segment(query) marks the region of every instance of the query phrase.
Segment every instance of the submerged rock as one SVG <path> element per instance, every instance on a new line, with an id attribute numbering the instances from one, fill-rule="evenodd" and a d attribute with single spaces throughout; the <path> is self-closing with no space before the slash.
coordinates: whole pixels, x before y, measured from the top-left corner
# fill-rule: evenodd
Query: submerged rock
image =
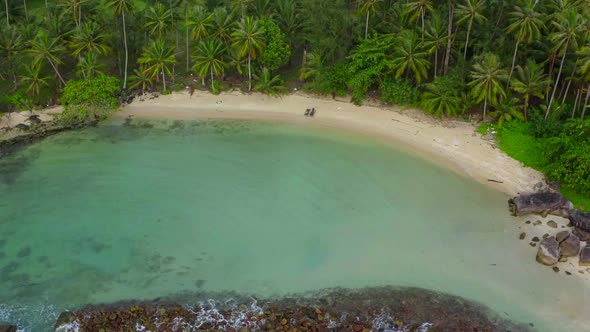
<path id="1" fill-rule="evenodd" d="M 559 260 L 560 254 L 559 244 L 555 238 L 556 237 L 550 237 L 541 241 L 537 253 L 536 260 L 540 263 L 546 265 L 552 265 L 556 264 Z"/>
<path id="2" fill-rule="evenodd" d="M 16 332 L 18 331 L 17 326 L 13 325 L 0 325 L 0 332 Z"/>
<path id="3" fill-rule="evenodd" d="M 582 249 L 579 256 L 579 265 L 582 266 L 590 266 L 590 246 L 587 245 L 587 246 Z M 590 271 L 586 270 L 589 272 L 590 272 Z"/>
<path id="4" fill-rule="evenodd" d="M 580 249 L 580 240 L 576 235 L 572 234 L 570 234 L 566 239 L 559 244 L 559 249 L 562 256 L 568 257 L 575 256 L 579 253 Z"/>
<path id="5" fill-rule="evenodd" d="M 57 329 L 62 326 L 73 322 L 77 319 L 74 313 L 69 311 L 65 311 L 61 313 L 57 319 L 54 327 Z"/>

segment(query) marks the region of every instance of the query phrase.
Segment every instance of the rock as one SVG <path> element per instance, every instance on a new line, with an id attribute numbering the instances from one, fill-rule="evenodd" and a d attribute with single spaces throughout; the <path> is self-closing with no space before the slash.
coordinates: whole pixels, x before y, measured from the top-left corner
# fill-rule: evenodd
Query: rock
<path id="1" fill-rule="evenodd" d="M 538 242 L 541 240 L 539 238 L 535 236 L 536 237 L 534 237 L 530 240 L 533 242 Z"/>
<path id="2" fill-rule="evenodd" d="M 567 262 L 567 257 L 562 255 L 561 257 L 560 255 L 559 262 Z"/>
<path id="3" fill-rule="evenodd" d="M 533 224 L 534 226 L 541 225 L 542 224 L 541 220 L 536 220 Z"/>
<path id="4" fill-rule="evenodd" d="M 541 193 L 525 194 L 517 196 L 509 200 L 508 202 L 510 210 L 514 216 L 530 214 L 535 213 L 540 214 L 544 217 L 550 214 L 567 217 L 571 209 L 573 209 L 573 204 L 558 193 L 548 192 L 539 192 Z"/>
<path id="5" fill-rule="evenodd" d="M 566 275 L 572 275 L 572 273 L 568 271 L 565 271 Z"/>
<path id="6" fill-rule="evenodd" d="M 575 256 L 579 253 L 580 249 L 580 242 L 579 238 L 575 235 L 574 234 L 570 234 L 564 241 L 559 244 L 559 248 L 562 256 L 568 257 Z"/>
<path id="7" fill-rule="evenodd" d="M 0 325 L 0 332 L 17 332 L 17 326 L 13 325 Z"/>
<path id="8" fill-rule="evenodd" d="M 536 247 L 536 243 L 535 242 L 531 242 L 528 244 L 532 247 Z"/>
<path id="9" fill-rule="evenodd" d="M 531 222 L 532 221 L 528 220 L 524 223 L 527 224 L 531 224 Z"/>
<path id="10" fill-rule="evenodd" d="M 568 231 L 562 231 L 556 234 L 556 240 L 560 243 L 566 239 L 570 234 L 570 232 Z"/>
<path id="11" fill-rule="evenodd" d="M 557 228 L 558 225 L 557 224 L 554 220 L 549 220 L 547 223 L 548 226 L 552 228 Z"/>
<path id="12" fill-rule="evenodd" d="M 553 265 L 557 263 L 559 259 L 560 255 L 559 243 L 557 241 L 554 236 L 541 241 L 538 250 L 537 254 L 536 259 L 539 263 L 546 265 Z"/>
<path id="13" fill-rule="evenodd" d="M 558 271 L 559 273 L 559 268 L 555 266 L 551 269 L 553 269 L 553 271 L 557 273 Z"/>
<path id="14" fill-rule="evenodd" d="M 575 210 L 574 211 L 570 211 L 568 218 L 571 224 L 577 228 L 590 232 L 590 212 L 582 212 Z"/>
<path id="15" fill-rule="evenodd" d="M 54 328 L 57 329 L 61 326 L 72 323 L 76 320 L 76 318 L 75 314 L 69 311 L 63 311 L 59 316 L 55 324 Z"/>
<path id="16" fill-rule="evenodd" d="M 582 241 L 586 241 L 590 240 L 590 232 L 574 227 L 572 234 L 574 234 Z"/>
<path id="17" fill-rule="evenodd" d="M 581 251 L 579 257 L 579 265 L 582 266 L 590 266 L 590 246 L 585 246 Z M 587 269 L 587 272 L 590 272 L 590 269 Z"/>
<path id="18" fill-rule="evenodd" d="M 524 232 L 522 232 L 519 237 L 520 241 L 521 240 L 525 239 L 526 235 L 526 233 Z"/>
<path id="19" fill-rule="evenodd" d="M 548 238 L 549 237 L 551 236 L 547 233 L 546 233 L 541 237 L 544 239 Z"/>

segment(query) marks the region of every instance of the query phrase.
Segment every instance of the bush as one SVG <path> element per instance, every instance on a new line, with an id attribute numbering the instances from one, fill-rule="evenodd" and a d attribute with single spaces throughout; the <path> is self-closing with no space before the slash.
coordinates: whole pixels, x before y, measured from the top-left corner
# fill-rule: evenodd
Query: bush
<path id="1" fill-rule="evenodd" d="M 381 101 L 393 104 L 406 105 L 417 105 L 420 99 L 420 94 L 419 90 L 413 87 L 410 81 L 403 79 L 396 79 L 389 77 L 382 81 L 380 85 L 381 95 Z"/>
<path id="2" fill-rule="evenodd" d="M 95 77 L 78 80 L 72 80 L 68 81 L 60 100 L 65 109 L 62 115 L 62 119 L 69 122 L 90 121 L 102 119 L 104 118 L 119 106 L 118 94 L 120 93 L 120 81 L 115 78 L 101 74 Z"/>

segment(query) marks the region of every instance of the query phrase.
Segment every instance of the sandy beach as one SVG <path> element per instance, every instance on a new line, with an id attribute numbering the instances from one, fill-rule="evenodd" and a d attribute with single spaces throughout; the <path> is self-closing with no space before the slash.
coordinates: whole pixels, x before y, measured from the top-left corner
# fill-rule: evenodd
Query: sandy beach
<path id="1" fill-rule="evenodd" d="M 147 97 L 142 101 L 136 98 L 133 103 L 125 107 L 115 116 L 120 117 L 134 116 L 144 118 L 191 119 L 219 118 L 270 120 L 286 121 L 347 129 L 386 140 L 402 143 L 397 145 L 423 157 L 445 165 L 463 175 L 471 177 L 484 184 L 489 185 L 509 195 L 514 195 L 532 190 L 534 185 L 544 178 L 540 172 L 524 166 L 495 147 L 493 141 L 486 140 L 479 134 L 475 132 L 476 126 L 470 123 L 450 120 L 438 120 L 426 115 L 421 111 L 396 107 L 356 106 L 344 98 L 320 97 L 299 93 L 276 97 L 255 93 L 247 95 L 239 92 L 226 92 L 219 95 L 196 91 L 192 98 L 187 92 L 161 96 L 151 99 Z M 304 110 L 315 106 L 317 113 L 313 118 L 304 116 Z"/>

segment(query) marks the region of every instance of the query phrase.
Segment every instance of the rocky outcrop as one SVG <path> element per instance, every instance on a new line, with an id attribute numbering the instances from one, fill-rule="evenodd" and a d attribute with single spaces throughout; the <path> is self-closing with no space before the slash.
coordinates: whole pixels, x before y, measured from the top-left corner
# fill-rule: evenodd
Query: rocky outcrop
<path id="1" fill-rule="evenodd" d="M 576 256 L 580 251 L 580 240 L 577 236 L 573 234 L 569 234 L 569 236 L 562 241 L 559 245 L 559 248 L 561 256 L 567 257 Z"/>
<path id="2" fill-rule="evenodd" d="M 571 209 L 573 209 L 573 204 L 559 193 L 545 192 L 544 193 L 524 194 L 513 198 L 508 201 L 511 213 L 515 216 L 530 214 L 540 214 L 545 217 L 550 214 L 567 217 Z"/>
<path id="3" fill-rule="evenodd" d="M 0 332 L 17 332 L 17 326 L 13 325 L 0 325 Z"/>
<path id="4" fill-rule="evenodd" d="M 560 257 L 560 253 L 559 244 L 555 238 L 556 237 L 550 237 L 543 240 L 539 245 L 539 246 L 536 258 L 539 263 L 546 265 L 553 265 L 558 262 Z"/>
<path id="5" fill-rule="evenodd" d="M 572 231 L 572 233 L 576 235 L 581 241 L 589 241 L 590 239 L 590 232 L 585 231 L 580 229 L 576 227 L 574 227 Z"/>
<path id="6" fill-rule="evenodd" d="M 590 232 L 590 213 L 586 212 L 582 212 L 575 210 L 576 211 L 572 211 L 568 214 L 568 218 L 570 222 L 573 226 L 578 228 L 582 230 Z"/>
<path id="7" fill-rule="evenodd" d="M 74 313 L 69 311 L 65 311 L 61 313 L 57 319 L 54 327 L 56 330 L 60 327 L 71 323 L 75 321 L 76 317 Z"/>
<path id="8" fill-rule="evenodd" d="M 582 266 L 590 266 L 590 244 L 587 244 L 581 251 L 579 257 L 579 265 Z"/>

